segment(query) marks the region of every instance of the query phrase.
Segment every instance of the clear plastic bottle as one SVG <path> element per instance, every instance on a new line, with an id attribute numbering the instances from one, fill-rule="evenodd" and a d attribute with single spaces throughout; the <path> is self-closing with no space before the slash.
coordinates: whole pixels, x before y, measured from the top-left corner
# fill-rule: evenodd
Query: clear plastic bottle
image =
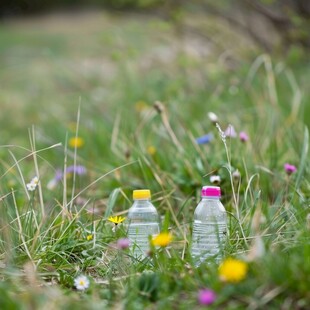
<path id="1" fill-rule="evenodd" d="M 128 237 L 130 241 L 130 245 L 131 251 L 133 256 L 137 258 L 144 258 L 149 250 L 149 235 L 154 236 L 160 233 L 159 221 L 159 217 L 156 209 L 153 205 L 150 200 L 151 194 L 150 190 L 144 189 L 146 190 L 133 190 L 133 198 L 134 202 L 128 213 Z"/>
<path id="2" fill-rule="evenodd" d="M 226 218 L 226 211 L 219 199 L 221 195 L 220 187 L 210 186 L 203 186 L 201 193 L 202 198 L 195 210 L 194 217 L 192 239 L 191 254 L 197 266 L 209 257 L 214 257 L 218 262 L 222 255 L 223 248 L 226 238 L 227 231 Z"/>

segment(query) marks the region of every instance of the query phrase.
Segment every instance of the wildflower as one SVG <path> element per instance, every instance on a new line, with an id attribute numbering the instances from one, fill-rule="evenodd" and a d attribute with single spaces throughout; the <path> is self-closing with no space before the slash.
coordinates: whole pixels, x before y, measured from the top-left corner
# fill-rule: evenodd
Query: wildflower
<path id="1" fill-rule="evenodd" d="M 156 151 L 156 148 L 153 146 L 148 146 L 147 149 L 147 153 L 152 156 L 155 155 Z"/>
<path id="2" fill-rule="evenodd" d="M 236 283 L 239 282 L 245 278 L 247 273 L 248 267 L 248 265 L 244 262 L 243 261 L 231 258 L 227 258 L 219 267 L 219 275 L 222 280 L 228 282 L 232 282 Z"/>
<path id="3" fill-rule="evenodd" d="M 79 148 L 83 146 L 84 144 L 84 140 L 80 137 L 73 137 L 69 139 L 69 146 L 73 148 Z"/>
<path id="4" fill-rule="evenodd" d="M 225 131 L 224 133 L 226 137 L 236 138 L 237 136 L 237 134 L 233 126 L 231 125 L 229 125 Z"/>
<path id="5" fill-rule="evenodd" d="M 35 190 L 37 185 L 33 183 L 29 183 L 27 184 L 26 184 L 28 192 L 29 191 L 34 191 Z"/>
<path id="6" fill-rule="evenodd" d="M 34 191 L 36 188 L 38 184 L 39 180 L 37 176 L 36 176 L 29 182 L 31 183 L 27 183 L 26 186 L 28 191 Z"/>
<path id="7" fill-rule="evenodd" d="M 163 232 L 157 235 L 158 236 L 153 237 L 152 241 L 151 241 L 154 246 L 166 247 L 167 246 L 171 243 L 172 239 L 172 235 L 171 234 L 166 232 Z"/>
<path id="8" fill-rule="evenodd" d="M 57 169 L 55 174 L 54 178 L 49 181 L 47 185 L 47 188 L 50 190 L 54 189 L 61 180 L 62 180 L 63 176 L 63 172 L 59 169 Z"/>
<path id="9" fill-rule="evenodd" d="M 249 139 L 248 135 L 244 132 L 243 131 L 239 133 L 239 137 L 242 142 L 245 142 L 249 140 Z"/>
<path id="10" fill-rule="evenodd" d="M 37 176 L 35 176 L 31 181 L 31 183 L 38 184 L 39 182 L 39 180 Z"/>
<path id="11" fill-rule="evenodd" d="M 209 305 L 213 303 L 216 299 L 216 295 L 214 291 L 210 289 L 202 289 L 201 291 L 200 289 L 198 296 L 198 300 L 200 305 Z"/>
<path id="12" fill-rule="evenodd" d="M 117 240 L 117 248 L 123 250 L 128 248 L 130 244 L 130 240 L 127 238 L 121 238 Z"/>
<path id="13" fill-rule="evenodd" d="M 213 135 L 214 134 L 211 133 L 207 134 L 203 136 L 196 138 L 197 145 L 198 144 L 207 144 L 213 140 Z"/>
<path id="14" fill-rule="evenodd" d="M 89 241 L 93 240 L 93 236 L 94 235 L 90 234 L 86 236 L 87 241 Z"/>
<path id="15" fill-rule="evenodd" d="M 117 216 L 111 216 L 108 218 L 108 222 L 109 221 L 115 224 L 116 225 L 117 225 L 121 223 L 126 219 L 125 217 Z"/>
<path id="16" fill-rule="evenodd" d="M 74 173 L 78 175 L 82 175 L 86 174 L 86 170 L 87 171 L 85 167 L 81 165 L 70 165 L 72 166 L 68 166 L 66 170 L 66 173 Z"/>
<path id="17" fill-rule="evenodd" d="M 284 166 L 284 168 L 287 174 L 290 175 L 295 172 L 297 171 L 297 170 L 296 166 L 292 165 L 288 163 L 285 163 Z"/>
<path id="18" fill-rule="evenodd" d="M 217 123 L 218 121 L 218 117 L 215 113 L 211 112 L 209 112 L 208 115 L 209 120 L 213 123 Z"/>
<path id="19" fill-rule="evenodd" d="M 219 175 L 214 175 L 210 176 L 210 182 L 213 184 L 220 184 L 221 180 L 221 179 Z"/>
<path id="20" fill-rule="evenodd" d="M 70 174 L 74 173 L 78 175 L 82 175 L 86 174 L 87 170 L 84 166 L 80 165 L 71 165 L 66 168 L 66 174 Z M 54 178 L 49 181 L 47 185 L 47 188 L 51 190 L 55 188 L 60 181 L 62 180 L 63 176 L 63 172 L 59 169 L 57 169 L 55 174 Z"/>
<path id="21" fill-rule="evenodd" d="M 63 172 L 59 169 L 57 169 L 55 175 L 55 177 L 54 178 L 58 181 L 62 180 L 63 176 Z"/>
<path id="22" fill-rule="evenodd" d="M 241 175 L 238 169 L 236 170 L 232 173 L 233 180 L 234 179 L 236 181 L 238 181 L 240 179 Z"/>
<path id="23" fill-rule="evenodd" d="M 135 109 L 137 112 L 141 112 L 147 108 L 148 106 L 146 102 L 141 100 L 139 102 L 138 100 L 135 104 Z"/>
<path id="24" fill-rule="evenodd" d="M 78 277 L 74 279 L 74 285 L 78 291 L 79 290 L 83 291 L 86 290 L 88 288 L 90 283 L 89 280 L 86 276 L 82 275 L 78 276 Z"/>

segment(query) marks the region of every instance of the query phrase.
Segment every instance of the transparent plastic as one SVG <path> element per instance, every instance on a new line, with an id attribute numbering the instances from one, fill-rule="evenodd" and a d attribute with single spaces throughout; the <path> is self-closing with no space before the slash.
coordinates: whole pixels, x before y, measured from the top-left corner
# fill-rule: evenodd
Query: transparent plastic
<path id="1" fill-rule="evenodd" d="M 191 254 L 195 262 L 196 266 L 210 257 L 215 257 L 216 262 L 220 260 L 223 254 L 223 249 L 226 239 L 227 230 L 226 217 L 226 212 L 224 207 L 220 201 L 218 196 L 202 196 L 202 199 L 196 208 L 194 215 L 193 230 L 192 237 Z"/>
<path id="2" fill-rule="evenodd" d="M 137 258 L 144 258 L 147 254 L 150 248 L 149 245 L 149 236 L 154 236 L 159 234 L 160 230 L 159 221 L 159 217 L 156 209 L 150 201 L 150 199 L 136 199 L 133 204 L 128 213 L 128 237 L 130 241 L 130 247 L 132 255 Z"/>

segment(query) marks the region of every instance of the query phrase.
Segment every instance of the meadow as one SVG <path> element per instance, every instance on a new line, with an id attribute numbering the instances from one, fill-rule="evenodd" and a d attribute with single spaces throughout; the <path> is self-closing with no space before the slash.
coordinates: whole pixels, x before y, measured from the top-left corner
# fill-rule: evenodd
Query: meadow
<path id="1" fill-rule="evenodd" d="M 308 309 L 310 302 L 310 238 L 309 127 L 310 123 L 309 62 L 306 53 L 296 47 L 282 55 L 267 55 L 257 46 L 215 20 L 200 24 L 213 40 L 209 41 L 192 33 L 181 32 L 173 25 L 152 15 L 92 13 L 61 14 L 9 21 L 0 25 L 0 104 L 1 108 L 0 179 L 1 200 L 0 209 L 0 309 L 201 309 Z M 222 191 L 222 202 L 227 211 L 229 230 L 223 263 L 230 259 L 243 265 L 243 274 L 230 275 L 236 271 L 228 270 L 227 278 L 213 259 L 195 268 L 189 252 L 193 214 L 203 185 L 211 185 L 214 175 Z M 163 232 L 170 232 L 174 239 L 165 246 L 152 249 L 149 259 L 141 261 L 133 259 L 128 248 L 120 245 L 119 240 L 126 237 L 126 226 L 123 222 L 117 225 L 107 219 L 112 216 L 125 217 L 132 203 L 132 190 L 148 188 L 152 191 L 152 201 L 161 216 Z M 230 126 L 234 127 L 237 135 L 220 134 Z M 76 281 L 84 276 L 81 287 Z M 201 296 L 209 293 L 207 300 Z"/>

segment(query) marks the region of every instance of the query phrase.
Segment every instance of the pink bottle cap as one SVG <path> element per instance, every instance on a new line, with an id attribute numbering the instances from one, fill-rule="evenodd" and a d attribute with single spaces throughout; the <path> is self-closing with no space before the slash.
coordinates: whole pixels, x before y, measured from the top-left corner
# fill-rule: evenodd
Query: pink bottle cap
<path id="1" fill-rule="evenodd" d="M 201 195 L 203 197 L 221 197 L 221 191 L 220 187 L 212 186 L 205 186 L 202 188 Z"/>

